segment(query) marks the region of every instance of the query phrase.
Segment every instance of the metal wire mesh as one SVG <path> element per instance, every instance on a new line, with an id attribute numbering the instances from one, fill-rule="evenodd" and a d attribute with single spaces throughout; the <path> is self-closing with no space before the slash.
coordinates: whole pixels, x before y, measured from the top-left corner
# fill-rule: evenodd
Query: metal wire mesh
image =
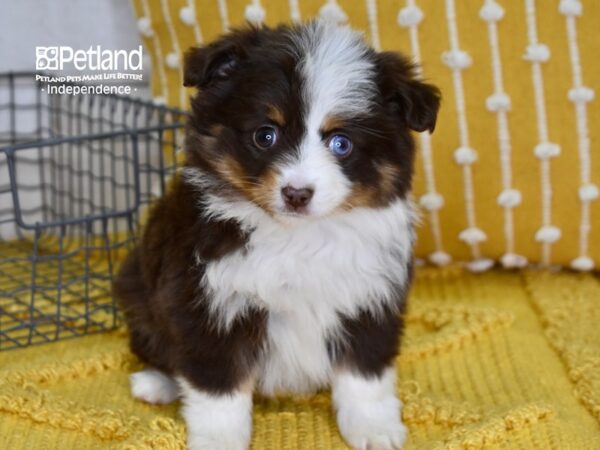
<path id="1" fill-rule="evenodd" d="M 110 95 L 88 95 L 72 96 L 50 95 L 44 92 L 32 73 L 0 73 L 0 350 L 20 347 L 98 332 L 116 327 L 120 323 L 117 308 L 111 293 L 112 277 L 119 260 L 135 242 L 145 205 L 164 192 L 166 177 L 175 170 L 177 152 L 186 115 L 180 111 L 125 97 Z"/>

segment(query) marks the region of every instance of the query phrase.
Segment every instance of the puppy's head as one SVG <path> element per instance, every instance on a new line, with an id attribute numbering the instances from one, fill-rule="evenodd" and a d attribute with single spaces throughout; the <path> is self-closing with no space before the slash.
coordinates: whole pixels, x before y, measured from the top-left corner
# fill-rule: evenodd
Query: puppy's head
<path id="1" fill-rule="evenodd" d="M 367 46 L 360 35 L 348 28 L 314 22 L 302 26 L 237 30 L 204 48 L 193 48 L 186 53 L 184 85 L 198 87 L 199 93 L 193 98 L 187 145 L 188 165 L 202 175 L 204 187 L 212 191 L 212 198 L 225 202 L 241 201 L 261 209 L 276 219 L 284 221 L 317 218 L 359 207 L 380 207 L 405 196 L 410 188 L 414 151 L 410 131 L 434 130 L 439 101 L 439 90 L 416 79 L 413 66 L 397 53 L 377 53 Z"/>

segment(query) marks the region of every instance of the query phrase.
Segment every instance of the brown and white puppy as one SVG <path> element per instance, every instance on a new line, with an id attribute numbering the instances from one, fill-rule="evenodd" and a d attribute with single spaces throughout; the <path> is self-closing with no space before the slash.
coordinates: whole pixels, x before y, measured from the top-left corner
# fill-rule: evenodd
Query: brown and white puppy
<path id="1" fill-rule="evenodd" d="M 398 54 L 370 50 L 359 34 L 348 28 L 315 22 L 300 26 L 236 30 L 207 47 L 190 50 L 186 55 L 184 84 L 200 89 L 193 99 L 186 146 L 187 162 L 168 193 L 154 205 L 140 244 L 127 258 L 115 283 L 115 294 L 120 298 L 131 335 L 131 348 L 149 367 L 131 376 L 133 396 L 152 403 L 167 403 L 181 396 L 190 449 L 246 449 L 251 439 L 252 394 L 306 393 L 331 386 L 340 431 L 348 444 L 357 449 L 388 449 L 401 447 L 407 436 L 396 394 L 394 361 L 402 328 L 402 316 L 411 274 L 414 217 L 409 198 L 414 151 L 410 132 L 434 129 L 439 100 L 439 90 L 416 79 L 413 66 Z"/>

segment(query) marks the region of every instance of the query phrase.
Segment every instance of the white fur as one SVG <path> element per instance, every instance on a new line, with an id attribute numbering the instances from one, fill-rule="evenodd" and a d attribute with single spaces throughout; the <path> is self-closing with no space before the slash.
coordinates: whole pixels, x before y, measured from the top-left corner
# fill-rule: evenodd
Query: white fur
<path id="1" fill-rule="evenodd" d="M 290 186 L 298 189 L 307 188 L 314 190 L 313 196 L 307 207 L 307 214 L 319 217 L 329 214 L 346 200 L 351 190 L 351 183 L 343 173 L 334 155 L 330 153 L 317 131 L 313 133 L 309 132 L 302 144 L 302 148 L 297 160 L 289 163 L 279 169 L 278 181 L 274 190 L 272 203 L 274 211 L 285 213 L 286 207 L 281 192 L 282 187 Z"/>
<path id="2" fill-rule="evenodd" d="M 249 447 L 252 429 L 252 396 L 251 391 L 238 391 L 228 394 L 218 396 L 205 393 L 194 388 L 184 378 L 177 378 L 182 394 L 182 413 L 187 426 L 188 450 L 245 450 Z"/>
<path id="3" fill-rule="evenodd" d="M 366 378 L 346 371 L 337 373 L 333 379 L 332 392 L 334 406 L 337 412 L 337 420 L 340 431 L 347 443 L 356 450 L 388 450 L 401 448 L 406 439 L 407 431 L 401 420 L 401 410 L 402 406 L 395 393 L 395 372 L 393 368 L 388 368 L 380 378 Z"/>
<path id="4" fill-rule="evenodd" d="M 169 377 L 158 370 L 151 369 L 148 369 L 130 374 L 130 382 L 132 394 L 134 397 L 149 403 L 156 404 L 167 404 L 177 399 L 178 395 L 178 388 L 176 383 Z"/>
<path id="5" fill-rule="evenodd" d="M 302 34 L 292 36 L 302 53 L 300 66 L 301 74 L 305 81 L 303 96 L 308 107 L 307 121 L 310 126 L 320 126 L 325 116 L 332 113 L 338 113 L 345 116 L 362 115 L 369 111 L 373 98 L 377 92 L 375 81 L 375 66 L 369 55 L 369 50 L 360 33 L 344 26 L 338 26 L 323 22 L 315 22 L 305 27 Z"/>
<path id="6" fill-rule="evenodd" d="M 374 80 L 375 68 L 361 35 L 347 27 L 341 27 L 323 22 L 315 22 L 305 27 L 301 35 L 292 35 L 293 45 L 300 50 L 299 72 L 304 81 L 302 95 L 306 110 L 305 122 L 306 133 L 300 144 L 297 159 L 289 160 L 278 169 L 280 173 L 273 194 L 273 210 L 278 211 L 285 211 L 285 205 L 280 194 L 281 188 L 288 186 L 314 189 L 314 195 L 307 208 L 308 214 L 323 216 L 337 208 L 346 200 L 351 188 L 349 180 L 345 177 L 335 156 L 331 154 L 320 132 L 324 122 L 328 116 L 341 115 L 345 117 L 353 117 L 367 114 L 377 90 Z"/>
<path id="7" fill-rule="evenodd" d="M 383 305 L 393 301 L 396 288 L 405 284 L 413 239 L 412 227 L 413 215 L 410 202 L 398 200 L 388 207 L 379 209 L 358 208 L 317 220 L 308 220 L 291 225 L 282 224 L 271 218 L 259 208 L 243 202 L 219 205 L 211 203 L 212 213 L 236 219 L 253 231 L 245 248 L 207 265 L 202 284 L 210 293 L 212 311 L 222 327 L 227 328 L 234 318 L 249 305 L 256 305 L 266 308 L 269 312 L 267 349 L 258 382 L 260 389 L 267 394 L 283 391 L 308 392 L 329 382 L 332 369 L 325 345 L 327 339 L 340 333 L 338 313 L 354 316 L 362 309 L 378 313 Z"/>

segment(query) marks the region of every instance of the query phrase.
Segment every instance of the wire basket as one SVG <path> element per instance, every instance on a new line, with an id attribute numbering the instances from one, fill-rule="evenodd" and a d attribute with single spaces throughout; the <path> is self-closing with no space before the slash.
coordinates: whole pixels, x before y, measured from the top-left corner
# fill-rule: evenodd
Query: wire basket
<path id="1" fill-rule="evenodd" d="M 111 291 L 112 278 L 118 262 L 135 243 L 144 206 L 164 192 L 166 177 L 176 169 L 176 155 L 185 121 L 185 112 L 118 95 L 48 95 L 32 73 L 0 73 L 0 351 L 108 330 L 118 326 L 120 318 Z"/>

